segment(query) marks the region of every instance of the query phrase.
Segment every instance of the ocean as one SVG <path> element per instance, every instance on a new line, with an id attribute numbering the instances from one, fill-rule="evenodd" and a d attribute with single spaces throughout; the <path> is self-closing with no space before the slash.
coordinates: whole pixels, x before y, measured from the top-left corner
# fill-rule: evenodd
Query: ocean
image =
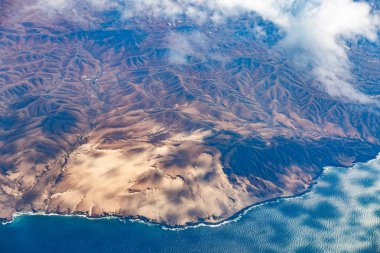
<path id="1" fill-rule="evenodd" d="M 79 217 L 45 216 L 41 215 L 23 215 L 15 217 L 14 221 L 5 225 L 0 225 L 0 253 L 26 252 L 78 252 L 83 253 L 92 252 L 176 252 L 180 253 L 193 252 L 311 252 L 380 252 L 380 156 L 378 158 L 367 163 L 358 164 L 351 168 L 327 167 L 315 186 L 307 193 L 299 197 L 277 200 L 252 207 L 239 217 L 217 226 L 201 226 L 172 230 L 159 225 L 152 225 L 136 221 L 125 221 L 114 218 L 104 219 L 90 219 Z"/>

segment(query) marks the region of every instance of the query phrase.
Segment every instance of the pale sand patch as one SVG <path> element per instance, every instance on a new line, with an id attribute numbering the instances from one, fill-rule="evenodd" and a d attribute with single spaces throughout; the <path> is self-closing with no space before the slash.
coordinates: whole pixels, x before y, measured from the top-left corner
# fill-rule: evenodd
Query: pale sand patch
<path id="1" fill-rule="evenodd" d="M 55 211 L 64 213 L 81 212 L 96 216 L 108 214 L 127 216 L 142 216 L 156 222 L 165 222 L 172 225 L 181 225 L 202 220 L 213 222 L 226 218 L 254 201 L 244 186 L 233 186 L 223 171 L 219 158 L 220 154 L 216 149 L 204 146 L 202 140 L 210 133 L 203 131 L 195 131 L 191 134 L 174 134 L 158 143 L 152 143 L 145 141 L 124 141 L 122 146 L 118 141 L 118 149 L 102 149 L 102 146 L 91 141 L 81 146 L 71 154 L 61 181 L 59 182 L 50 199 L 48 211 Z"/>

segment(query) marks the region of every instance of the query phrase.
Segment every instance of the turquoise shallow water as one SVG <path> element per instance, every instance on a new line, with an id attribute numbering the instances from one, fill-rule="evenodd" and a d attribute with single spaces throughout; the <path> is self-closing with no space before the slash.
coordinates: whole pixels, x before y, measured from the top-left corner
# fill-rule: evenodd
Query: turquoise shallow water
<path id="1" fill-rule="evenodd" d="M 145 252 L 298 252 L 380 252 L 380 157 L 365 164 L 359 164 L 350 169 L 342 168 L 328 168 L 315 186 L 313 190 L 301 197 L 280 200 L 254 207 L 239 219 L 217 227 L 199 227 L 176 231 L 167 230 L 157 225 L 150 226 L 139 222 L 123 221 L 116 219 L 107 219 L 91 220 L 79 217 L 41 216 L 18 216 L 12 223 L 5 225 L 0 225 L 0 252 Z"/>

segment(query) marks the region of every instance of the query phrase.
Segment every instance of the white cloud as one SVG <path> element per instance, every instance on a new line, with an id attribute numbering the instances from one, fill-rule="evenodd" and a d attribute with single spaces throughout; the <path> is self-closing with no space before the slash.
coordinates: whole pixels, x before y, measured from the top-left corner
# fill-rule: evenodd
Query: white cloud
<path id="1" fill-rule="evenodd" d="M 200 59 L 205 59 L 205 57 L 208 53 L 209 44 L 208 37 L 204 34 L 195 30 L 194 32 L 186 33 L 184 34 L 176 32 L 171 32 L 166 38 L 168 46 L 170 50 L 169 57 L 169 62 L 173 64 L 178 64 L 182 65 L 188 63 L 188 57 L 195 56 Z"/>
<path id="2" fill-rule="evenodd" d="M 174 18 L 180 15 L 186 15 L 192 18 L 197 22 L 203 22 L 209 19 L 218 22 L 222 22 L 226 16 L 235 16 L 247 11 L 254 12 L 279 27 L 285 34 L 285 38 L 280 42 L 279 46 L 287 51 L 291 51 L 294 55 L 294 61 L 310 67 L 311 72 L 331 96 L 341 97 L 362 103 L 371 103 L 371 98 L 355 89 L 354 78 L 351 72 L 351 65 L 348 55 L 347 41 L 355 40 L 360 36 L 374 41 L 380 25 L 379 14 L 372 11 L 369 3 L 349 0 L 223 0 L 119 0 L 85 0 L 98 9 L 111 8 L 118 8 L 126 18 L 134 16 L 149 15 L 160 17 Z M 49 6 L 51 8 L 63 8 L 71 5 L 75 0 L 39 0 L 41 5 Z M 190 42 L 184 40 L 185 54 L 192 47 L 186 46 Z M 179 61 L 183 61 L 183 56 L 177 54 Z"/>
<path id="3" fill-rule="evenodd" d="M 355 2 L 351 0 L 313 0 L 309 1 L 295 0 L 269 0 L 265 1 L 257 0 L 240 1 L 231 0 L 227 1 L 214 1 L 214 7 L 221 11 L 224 15 L 234 13 L 238 10 L 245 10 L 254 11 L 264 18 L 272 22 L 278 26 L 285 32 L 286 36 L 280 43 L 283 49 L 290 50 L 294 55 L 293 59 L 294 61 L 311 67 L 312 74 L 319 80 L 326 90 L 331 96 L 340 97 L 350 100 L 362 103 L 371 103 L 371 98 L 356 89 L 350 81 L 354 79 L 351 73 L 351 65 L 347 53 L 347 40 L 354 40 L 361 37 L 374 41 L 380 24 L 380 19 L 378 14 L 371 13 L 371 8 L 369 4 L 362 2 Z"/>
<path id="4" fill-rule="evenodd" d="M 296 55 L 294 59 L 299 61 L 303 64 L 312 66 L 312 74 L 321 82 L 328 93 L 333 96 L 341 97 L 363 103 L 372 102 L 369 97 L 355 89 L 353 84 L 349 81 L 354 79 L 351 73 L 351 64 L 347 54 L 349 49 L 347 45 L 347 40 L 354 40 L 361 36 L 373 41 L 376 40 L 376 34 L 379 27 L 379 16 L 371 14 L 370 6 L 364 3 L 356 2 L 349 0 L 324 0 L 322 1 L 311 1 L 304 5 L 297 13 L 290 15 L 288 23 L 282 27 L 286 33 L 286 37 L 281 43 L 282 46 L 289 49 L 295 48 L 303 53 Z"/>
<path id="5" fill-rule="evenodd" d="M 72 4 L 72 1 L 60 0 L 41 0 L 37 2 L 37 6 L 45 9 L 46 10 L 58 10 L 67 7 Z"/>

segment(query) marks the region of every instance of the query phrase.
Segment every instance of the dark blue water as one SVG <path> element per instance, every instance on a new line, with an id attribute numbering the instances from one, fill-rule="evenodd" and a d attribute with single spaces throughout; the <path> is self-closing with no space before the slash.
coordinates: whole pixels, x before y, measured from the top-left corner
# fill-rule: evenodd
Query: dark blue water
<path id="1" fill-rule="evenodd" d="M 216 227 L 200 227 L 177 231 L 166 230 L 159 226 L 150 226 L 137 222 L 124 222 L 114 219 L 89 220 L 84 218 L 76 217 L 42 216 L 19 216 L 12 223 L 5 225 L 0 225 L 0 252 L 125 252 L 286 252 L 380 252 L 380 158 L 364 164 L 359 164 L 350 169 L 336 168 L 328 168 L 315 187 L 310 193 L 298 198 L 282 200 L 255 207 L 249 211 L 238 220 Z"/>

